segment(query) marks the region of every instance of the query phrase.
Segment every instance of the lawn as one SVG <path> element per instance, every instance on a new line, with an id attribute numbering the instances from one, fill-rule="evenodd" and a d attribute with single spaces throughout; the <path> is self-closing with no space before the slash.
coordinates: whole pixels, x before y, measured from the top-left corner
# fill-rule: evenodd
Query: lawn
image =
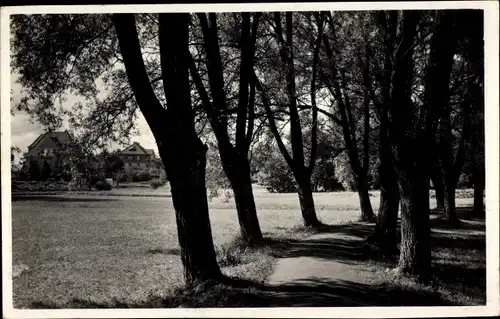
<path id="1" fill-rule="evenodd" d="M 14 304 L 16 308 L 31 308 L 34 304 L 47 303 L 63 305 L 75 299 L 92 300 L 105 303 L 115 298 L 131 303 L 145 299 L 150 295 L 163 294 L 182 284 L 182 271 L 179 253 L 175 220 L 170 197 L 150 197 L 62 195 L 54 197 L 14 199 L 12 206 L 13 238 L 13 264 L 29 266 L 26 271 L 13 280 L 14 294 Z M 270 194 L 258 186 L 255 191 L 256 201 L 261 227 L 265 236 L 280 237 L 299 236 L 289 231 L 301 223 L 297 194 Z M 319 193 L 314 195 L 319 218 L 326 224 L 338 224 L 355 220 L 359 214 L 359 203 L 356 193 Z M 234 201 L 217 198 L 210 202 L 210 213 L 214 242 L 219 252 L 231 243 L 238 231 Z M 243 277 L 259 273 L 262 281 L 271 270 L 272 260 L 262 269 L 253 269 L 253 273 L 244 267 L 227 265 L 222 271 Z M 371 204 L 377 209 L 379 198 L 375 192 Z M 469 204 L 471 199 L 457 199 L 457 205 Z M 456 251 L 442 252 L 444 257 L 452 258 Z"/>

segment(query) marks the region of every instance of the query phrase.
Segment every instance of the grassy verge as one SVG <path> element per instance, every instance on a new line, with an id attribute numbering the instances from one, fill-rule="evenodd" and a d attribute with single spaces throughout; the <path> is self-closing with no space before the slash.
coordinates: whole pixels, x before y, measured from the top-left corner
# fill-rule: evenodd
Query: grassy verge
<path id="1" fill-rule="evenodd" d="M 61 303 L 49 301 L 36 301 L 32 303 L 32 308 L 43 309 L 68 308 L 82 309 L 87 308 L 167 308 L 190 307 L 242 307 L 263 306 L 266 302 L 265 294 L 258 287 L 264 284 L 273 271 L 276 260 L 284 246 L 291 240 L 296 240 L 307 236 L 310 232 L 302 231 L 296 232 L 302 228 L 294 228 L 287 232 L 281 232 L 265 239 L 260 243 L 252 247 L 247 246 L 238 236 L 228 244 L 216 249 L 217 259 L 222 272 L 226 276 L 228 281 L 224 283 L 203 282 L 192 288 L 181 286 L 152 292 L 141 300 L 132 301 L 124 299 L 116 298 L 106 301 L 89 298 L 72 298 L 69 302 Z M 151 253 L 162 253 L 159 251 L 151 251 Z"/>

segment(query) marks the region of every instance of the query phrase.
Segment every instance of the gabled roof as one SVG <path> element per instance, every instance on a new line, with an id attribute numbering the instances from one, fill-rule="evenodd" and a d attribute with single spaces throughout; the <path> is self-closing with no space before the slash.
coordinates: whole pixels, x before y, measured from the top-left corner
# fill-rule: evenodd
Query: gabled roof
<path id="1" fill-rule="evenodd" d="M 123 154 L 145 154 L 154 155 L 154 151 L 151 149 L 146 149 L 136 142 L 134 142 L 134 143 L 127 147 L 123 150 L 118 153 Z"/>
<path id="2" fill-rule="evenodd" d="M 69 144 L 71 139 L 70 134 L 66 131 L 48 131 L 48 132 L 41 134 L 32 144 L 28 146 L 28 150 L 30 150 L 40 143 L 43 139 L 47 137 L 50 138 L 60 147 L 63 145 Z"/>

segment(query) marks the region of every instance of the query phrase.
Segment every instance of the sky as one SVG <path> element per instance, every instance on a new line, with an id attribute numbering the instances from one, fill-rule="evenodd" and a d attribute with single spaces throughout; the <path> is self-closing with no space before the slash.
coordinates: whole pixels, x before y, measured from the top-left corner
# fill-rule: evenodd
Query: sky
<path id="1" fill-rule="evenodd" d="M 35 121 L 31 121 L 29 115 L 22 111 L 13 110 L 14 114 L 11 118 L 11 145 L 20 148 L 22 153 L 27 152 L 29 145 L 41 134 L 45 132 L 44 127 Z M 138 111 L 137 129 L 139 134 L 132 136 L 130 140 L 130 143 L 137 142 L 146 149 L 154 149 L 155 153 L 158 155 L 157 147 L 153 135 L 142 114 Z M 14 74 L 11 78 L 11 91 L 13 96 L 13 100 L 11 103 L 11 109 L 13 109 L 16 102 L 21 97 L 22 91 L 21 93 L 22 87 L 16 83 Z M 69 107 L 77 98 L 69 96 L 67 102 Z M 115 150 L 121 147 L 115 144 L 111 146 L 111 150 Z M 22 155 L 23 154 L 16 154 L 16 163 Z M 71 129 L 67 125 L 59 130 Z"/>

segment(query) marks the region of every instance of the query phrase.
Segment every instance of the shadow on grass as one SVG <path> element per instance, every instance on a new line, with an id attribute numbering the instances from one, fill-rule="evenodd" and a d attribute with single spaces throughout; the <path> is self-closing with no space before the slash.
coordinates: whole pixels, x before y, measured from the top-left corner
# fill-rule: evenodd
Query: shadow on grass
<path id="1" fill-rule="evenodd" d="M 434 275 L 438 278 L 440 283 L 450 286 L 454 286 L 459 285 L 465 287 L 481 287 L 486 288 L 486 270 L 485 265 L 483 266 L 473 268 L 462 265 L 438 264 L 440 265 L 434 265 L 433 269 Z"/>
<path id="2" fill-rule="evenodd" d="M 300 282 L 295 284 L 274 286 L 260 284 L 250 281 L 234 279 L 227 279 L 223 284 L 202 284 L 192 289 L 180 289 L 166 297 L 157 297 L 151 296 L 144 301 L 129 303 L 115 299 L 110 302 L 99 302 L 82 299 L 75 299 L 61 306 L 51 302 L 41 302 L 33 303 L 33 307 L 50 309 L 55 308 L 174 308 L 183 307 L 187 308 L 216 307 L 319 307 L 372 306 L 446 306 L 457 305 L 452 302 L 441 298 L 437 293 L 400 288 L 386 285 L 374 285 L 355 283 L 343 280 L 329 281 L 320 278 Z"/>
<path id="3" fill-rule="evenodd" d="M 473 213 L 473 206 L 471 205 L 463 205 L 465 206 L 460 206 L 456 207 L 456 210 L 457 218 L 461 220 L 471 220 L 484 221 L 485 219 L 485 210 L 484 210 L 479 214 L 477 214 Z M 430 210 L 430 215 L 439 215 L 444 216 L 444 209 L 442 209 L 434 208 Z"/>
<path id="4" fill-rule="evenodd" d="M 170 255 L 180 256 L 180 249 L 176 248 L 167 249 L 156 248 L 147 250 L 147 251 L 148 254 L 157 255 L 157 254 Z"/>
<path id="5" fill-rule="evenodd" d="M 33 308 L 172 308 L 185 307 L 189 308 L 216 307 L 314 307 L 365 306 L 444 306 L 463 305 L 460 298 L 447 298 L 435 288 L 423 288 L 416 285 L 400 285 L 397 281 L 382 285 L 360 283 L 342 280 L 333 281 L 325 278 L 313 278 L 290 284 L 273 286 L 245 280 L 227 278 L 218 283 L 204 283 L 190 289 L 182 288 L 169 292 L 162 296 L 150 296 L 143 301 L 129 302 L 115 299 L 108 302 L 103 302 L 81 299 L 74 299 L 65 304 L 41 302 L 33 303 Z M 319 235 L 311 239 L 297 240 L 282 238 L 266 238 L 252 248 L 266 247 L 273 256 L 282 258 L 297 257 L 313 257 L 325 259 L 333 259 L 343 263 L 364 265 L 369 261 L 376 261 L 381 267 L 386 267 L 388 263 L 380 258 L 364 240 L 373 230 L 373 223 L 358 223 L 338 225 L 323 225 L 308 231 Z M 485 266 L 478 261 L 469 265 L 464 263 L 456 265 L 454 261 L 441 258 L 433 267 L 438 287 L 444 287 L 451 295 L 459 293 L 469 296 L 479 293 L 485 295 Z M 483 224 L 462 223 L 453 227 L 439 221 L 431 220 L 432 230 L 446 230 L 445 234 L 433 232 L 432 244 L 435 251 L 445 248 L 454 248 L 459 249 L 455 257 L 459 258 L 469 253 L 471 249 L 485 250 L 485 234 L 453 232 L 455 229 L 466 230 L 480 230 Z M 326 233 L 334 233 L 341 236 L 327 237 Z M 149 253 L 169 253 L 159 249 Z M 236 250 L 239 244 L 237 240 L 232 244 Z"/>
<path id="6" fill-rule="evenodd" d="M 12 196 L 12 202 L 21 201 L 37 201 L 60 202 L 95 202 L 114 201 L 118 201 L 119 199 L 99 197 L 100 198 L 93 197 L 79 198 L 63 196 L 41 195 L 24 195 L 20 196 Z"/>

